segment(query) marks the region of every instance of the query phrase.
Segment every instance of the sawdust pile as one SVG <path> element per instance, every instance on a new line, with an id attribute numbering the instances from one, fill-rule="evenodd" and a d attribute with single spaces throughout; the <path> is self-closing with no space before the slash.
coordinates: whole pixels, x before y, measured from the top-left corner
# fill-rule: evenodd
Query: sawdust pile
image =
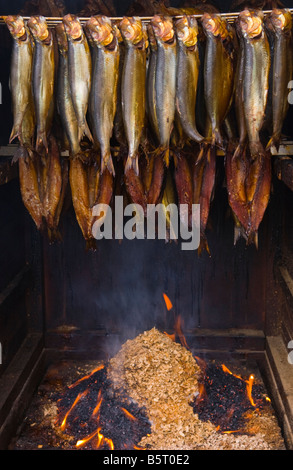
<path id="1" fill-rule="evenodd" d="M 128 340 L 121 348 L 119 352 L 110 360 L 108 370 L 108 377 L 111 381 L 115 389 L 125 389 L 128 395 L 140 405 L 146 407 L 152 427 L 151 434 L 143 438 L 139 445 L 147 448 L 182 449 L 193 448 L 196 442 L 202 441 L 216 429 L 213 425 L 200 421 L 189 404 L 192 399 L 198 392 L 198 380 L 200 373 L 200 369 L 190 351 L 173 341 L 166 335 L 155 328 L 143 333 L 132 340 Z"/>
<path id="2" fill-rule="evenodd" d="M 201 371 L 191 352 L 179 344 L 174 342 L 166 335 L 153 328 L 124 343 L 118 353 L 109 361 L 107 375 L 115 391 L 124 390 L 130 398 L 134 400 L 141 406 L 146 408 L 151 425 L 151 433 L 143 437 L 138 445 L 146 449 L 159 450 L 212 450 L 216 449 L 229 450 L 267 450 L 275 448 L 275 436 L 270 440 L 263 432 L 256 432 L 254 436 L 242 435 L 237 436 L 219 433 L 213 424 L 201 421 L 190 406 L 191 401 L 198 392 L 198 381 Z M 277 449 L 279 445 L 279 436 L 277 436 Z M 258 430 L 261 431 L 261 426 L 257 426 Z"/>

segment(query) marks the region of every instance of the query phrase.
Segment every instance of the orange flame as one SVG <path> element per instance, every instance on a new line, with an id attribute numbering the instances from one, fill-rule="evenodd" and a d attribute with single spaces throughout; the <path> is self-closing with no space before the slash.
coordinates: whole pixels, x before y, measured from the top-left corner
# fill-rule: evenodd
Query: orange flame
<path id="1" fill-rule="evenodd" d="M 176 335 L 174 334 L 168 334 L 168 333 L 164 331 L 164 334 L 170 338 L 174 343 L 175 341 Z"/>
<path id="2" fill-rule="evenodd" d="M 256 405 L 254 401 L 253 402 L 252 393 L 252 388 L 254 381 L 254 376 L 251 374 L 249 378 L 246 382 L 246 389 L 248 398 L 253 407 L 256 407 Z"/>
<path id="3" fill-rule="evenodd" d="M 223 371 L 228 373 L 232 375 L 237 378 L 238 378 L 246 383 L 246 391 L 247 397 L 249 400 L 252 406 L 255 407 L 257 406 L 252 397 L 252 389 L 254 381 L 254 375 L 252 374 L 250 375 L 248 380 L 245 380 L 241 377 L 237 375 L 232 373 L 223 363 L 222 366 Z"/>
<path id="4" fill-rule="evenodd" d="M 132 415 L 129 411 L 122 407 L 121 408 L 121 409 L 128 418 L 132 421 L 136 421 L 138 419 Z"/>
<path id="5" fill-rule="evenodd" d="M 104 364 L 102 364 L 100 365 L 87 375 L 84 376 L 80 379 L 79 379 L 75 382 L 69 386 L 69 388 L 73 388 L 80 383 L 85 380 L 89 378 L 95 373 L 100 370 L 101 370 L 105 367 Z"/>
<path id="6" fill-rule="evenodd" d="M 75 445 L 77 449 L 78 448 L 82 447 L 94 438 L 97 438 L 95 446 L 97 449 L 103 445 L 104 443 L 107 444 L 110 450 L 114 450 L 114 445 L 112 440 L 108 438 L 105 437 L 101 432 L 101 427 L 98 427 L 94 432 L 87 436 L 83 439 L 77 441 Z"/>
<path id="7" fill-rule="evenodd" d="M 92 416 L 92 417 L 96 416 L 99 412 L 103 398 L 102 397 L 102 393 L 101 388 L 98 393 L 97 404 L 93 411 Z"/>
<path id="8" fill-rule="evenodd" d="M 163 294 L 164 300 L 168 311 L 172 309 L 173 307 L 172 303 L 168 296 L 164 293 Z"/>
<path id="9" fill-rule="evenodd" d="M 86 390 L 83 392 L 78 394 L 74 402 L 70 408 L 65 415 L 65 416 L 60 426 L 62 431 L 64 431 L 66 427 L 67 419 L 69 415 L 81 398 L 85 396 L 88 392 L 88 390 Z"/>
<path id="10" fill-rule="evenodd" d="M 186 339 L 182 331 L 181 324 L 181 319 L 180 314 L 176 319 L 175 321 L 175 325 L 174 326 L 176 334 L 177 334 L 182 345 L 183 346 L 187 349 L 189 349 L 188 345 L 187 344 Z"/>

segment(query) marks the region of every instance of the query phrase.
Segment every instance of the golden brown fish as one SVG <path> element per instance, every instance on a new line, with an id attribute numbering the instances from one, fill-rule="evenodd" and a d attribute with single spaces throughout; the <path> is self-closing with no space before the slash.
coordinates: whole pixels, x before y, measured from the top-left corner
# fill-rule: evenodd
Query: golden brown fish
<path id="1" fill-rule="evenodd" d="M 48 135 L 51 129 L 53 120 L 54 106 L 55 63 L 54 42 L 52 31 L 49 29 L 45 18 L 41 16 L 32 16 L 28 21 L 28 26 L 34 38 L 35 42 L 33 65 L 33 78 L 32 76 L 34 103 L 35 107 L 37 132 L 36 141 L 36 151 L 41 153 L 44 148 L 48 153 Z"/>

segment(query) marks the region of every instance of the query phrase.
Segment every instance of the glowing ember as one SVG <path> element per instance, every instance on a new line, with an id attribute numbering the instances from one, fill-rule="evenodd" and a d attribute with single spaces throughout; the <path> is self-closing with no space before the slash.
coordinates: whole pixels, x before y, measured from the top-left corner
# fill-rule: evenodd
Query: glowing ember
<path id="1" fill-rule="evenodd" d="M 199 388 L 199 394 L 194 403 L 194 411 L 199 414 L 201 419 L 210 421 L 216 425 L 218 430 L 222 432 L 229 433 L 240 432 L 244 424 L 247 411 L 263 407 L 267 398 L 262 395 L 258 387 L 254 386 L 254 377 L 251 373 L 248 380 L 243 379 L 240 375 L 234 374 L 223 364 L 220 366 L 213 364 L 206 364 L 203 370 L 204 374 L 203 382 Z M 255 390 L 255 396 L 252 395 Z"/>
<path id="2" fill-rule="evenodd" d="M 56 424 L 59 429 L 74 442 L 76 449 L 99 449 L 103 450 L 124 449 L 131 449 L 138 448 L 137 444 L 143 436 L 147 434 L 150 430 L 150 425 L 143 410 L 134 403 L 128 403 L 127 398 L 121 394 L 114 394 L 106 378 L 106 369 L 104 366 L 97 368 L 89 374 L 85 376 L 67 388 L 63 396 L 58 402 L 59 415 Z"/>

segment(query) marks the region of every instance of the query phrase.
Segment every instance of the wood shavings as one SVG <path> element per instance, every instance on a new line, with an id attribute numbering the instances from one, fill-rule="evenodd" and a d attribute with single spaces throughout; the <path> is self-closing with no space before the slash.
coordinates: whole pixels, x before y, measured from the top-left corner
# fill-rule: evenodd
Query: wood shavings
<path id="1" fill-rule="evenodd" d="M 212 424 L 201 422 L 193 412 L 192 408 L 189 404 L 191 400 L 198 392 L 198 378 L 200 374 L 200 369 L 190 351 L 173 341 L 166 335 L 154 328 L 141 334 L 133 340 L 127 340 L 118 353 L 109 361 L 108 376 L 112 383 L 114 388 L 126 390 L 128 395 L 140 405 L 146 407 L 152 427 L 151 434 L 143 438 L 139 444 L 146 448 L 159 449 L 177 449 L 192 448 L 196 440 L 203 441 L 215 428 Z"/>
<path id="2" fill-rule="evenodd" d="M 269 450 L 282 446 L 279 432 L 276 439 L 271 442 L 261 425 L 256 426 L 255 433 L 251 435 L 227 434 L 218 432 L 215 426 L 209 422 L 201 421 L 190 405 L 192 399 L 198 392 L 198 381 L 201 371 L 192 353 L 179 344 L 174 342 L 166 335 L 153 328 L 124 343 L 119 351 L 109 362 L 107 375 L 114 389 L 124 391 L 141 406 L 145 406 L 151 425 L 151 433 L 141 439 L 139 445 L 145 449 L 160 450 L 262 450 Z"/>

